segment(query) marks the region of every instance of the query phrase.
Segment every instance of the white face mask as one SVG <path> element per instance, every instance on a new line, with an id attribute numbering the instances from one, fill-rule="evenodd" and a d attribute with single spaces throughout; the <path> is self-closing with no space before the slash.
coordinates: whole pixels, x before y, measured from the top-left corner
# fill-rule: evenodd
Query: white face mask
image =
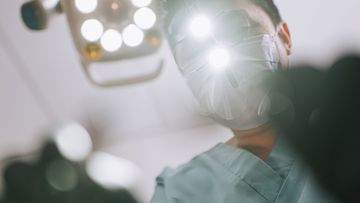
<path id="1" fill-rule="evenodd" d="M 269 122 L 270 100 L 268 96 L 268 90 L 261 85 L 263 76 L 269 71 L 278 69 L 279 63 L 279 55 L 275 41 L 275 35 L 264 35 L 251 36 L 245 39 L 240 36 L 231 38 L 224 43 L 214 39 L 199 41 L 188 36 L 173 44 L 173 50 L 176 62 L 187 80 L 188 84 L 201 107 L 203 111 L 217 122 L 234 130 L 246 130 L 255 128 Z"/>

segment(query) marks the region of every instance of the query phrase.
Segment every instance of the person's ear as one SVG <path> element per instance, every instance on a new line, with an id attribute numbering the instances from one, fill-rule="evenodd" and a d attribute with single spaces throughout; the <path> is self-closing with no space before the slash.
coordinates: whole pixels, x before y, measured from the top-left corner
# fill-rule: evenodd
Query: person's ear
<path id="1" fill-rule="evenodd" d="M 288 55 L 291 55 L 292 51 L 292 43 L 291 34 L 287 23 L 285 22 L 281 22 L 279 25 L 279 36 L 283 43 L 285 48 Z"/>

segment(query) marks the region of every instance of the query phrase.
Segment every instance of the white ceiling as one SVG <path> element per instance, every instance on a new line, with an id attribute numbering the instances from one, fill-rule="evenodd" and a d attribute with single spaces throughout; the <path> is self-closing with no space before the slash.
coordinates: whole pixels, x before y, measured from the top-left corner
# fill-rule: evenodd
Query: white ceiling
<path id="1" fill-rule="evenodd" d="M 16 152 L 27 152 L 37 146 L 41 131 L 59 122 L 74 120 L 79 121 L 97 132 L 97 147 L 132 160 L 144 170 L 144 182 L 139 189 L 142 200 L 147 200 L 151 196 L 154 177 L 167 164 L 175 165 L 188 159 L 195 154 L 228 137 L 230 133 L 222 128 L 211 124 L 209 120 L 198 115 L 193 99 L 174 63 L 167 46 L 163 46 L 159 54 L 166 58 L 165 69 L 161 76 L 154 81 L 137 85 L 107 89 L 96 88 L 88 82 L 81 70 L 77 53 L 73 46 L 64 16 L 54 19 L 49 29 L 43 32 L 32 32 L 24 28 L 19 17 L 19 9 L 24 0 L 0 0 L 0 129 L 0 157 Z M 304 63 L 323 65 L 331 63 L 335 57 L 350 49 L 360 51 L 360 29 L 358 25 L 360 1 L 356 0 L 306 0 L 298 1 L 276 0 L 284 17 L 288 21 L 293 35 L 294 53 L 291 59 L 293 64 Z M 142 67 L 148 64 L 148 60 L 126 62 L 134 68 Z"/>
<path id="2" fill-rule="evenodd" d="M 33 95 L 35 100 L 38 104 L 38 113 L 46 118 L 51 122 L 60 122 L 70 120 L 77 120 L 86 123 L 91 122 L 106 128 L 108 133 L 102 136 L 117 138 L 122 137 L 129 138 L 141 134 L 148 129 L 162 131 L 170 131 L 192 127 L 210 122 L 195 114 L 193 99 L 171 58 L 166 46 L 159 52 L 166 58 L 170 59 L 165 62 L 165 70 L 157 80 L 144 84 L 106 89 L 97 88 L 90 83 L 82 72 L 77 53 L 73 46 L 69 31 L 64 16 L 58 18 L 53 21 L 49 29 L 43 32 L 31 32 L 24 27 L 19 17 L 19 9 L 23 1 L 19 0 L 0 2 L 1 47 L 5 53 L 4 57 L 11 65 L 0 64 L 14 70 L 14 77 L 21 74 L 23 78 L 17 80 L 28 88 L 24 90 Z M 127 65 L 132 65 L 128 72 L 148 65 L 149 60 L 127 62 Z M 2 104 L 8 108 L 13 108 L 12 102 Z M 0 75 L 9 79 L 9 74 Z M 10 100 L 8 95 L 0 95 Z M 13 85 L 9 84 L 9 89 Z M 147 132 L 145 136 L 150 136 Z"/>

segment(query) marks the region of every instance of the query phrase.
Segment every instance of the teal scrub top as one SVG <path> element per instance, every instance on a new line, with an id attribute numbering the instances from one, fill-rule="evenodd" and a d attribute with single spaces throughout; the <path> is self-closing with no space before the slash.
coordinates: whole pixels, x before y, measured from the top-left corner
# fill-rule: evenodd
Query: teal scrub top
<path id="1" fill-rule="evenodd" d="M 151 202 L 154 203 L 270 203 L 331 203 L 336 201 L 328 195 L 322 192 L 313 180 L 301 162 L 286 147 L 284 143 L 279 141 L 271 153 L 268 159 L 264 161 L 247 151 L 220 143 L 211 149 L 197 156 L 187 163 L 175 169 L 166 168 L 156 179 L 156 186 L 155 193 Z"/>

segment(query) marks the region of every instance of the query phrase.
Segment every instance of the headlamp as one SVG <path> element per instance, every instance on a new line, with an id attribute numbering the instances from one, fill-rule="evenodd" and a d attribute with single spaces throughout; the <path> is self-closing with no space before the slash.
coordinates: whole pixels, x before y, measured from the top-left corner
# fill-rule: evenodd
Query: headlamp
<path id="1" fill-rule="evenodd" d="M 216 47 L 218 48 L 213 48 L 209 53 L 209 64 L 212 68 L 213 71 L 217 73 L 225 68 L 229 65 L 230 61 L 230 54 L 228 50 L 224 48 L 220 47 Z"/>
<path id="2" fill-rule="evenodd" d="M 212 28 L 210 20 L 204 15 L 198 15 L 193 18 L 190 23 L 189 28 L 190 31 L 193 36 L 199 38 L 204 38 L 209 36 Z"/>

